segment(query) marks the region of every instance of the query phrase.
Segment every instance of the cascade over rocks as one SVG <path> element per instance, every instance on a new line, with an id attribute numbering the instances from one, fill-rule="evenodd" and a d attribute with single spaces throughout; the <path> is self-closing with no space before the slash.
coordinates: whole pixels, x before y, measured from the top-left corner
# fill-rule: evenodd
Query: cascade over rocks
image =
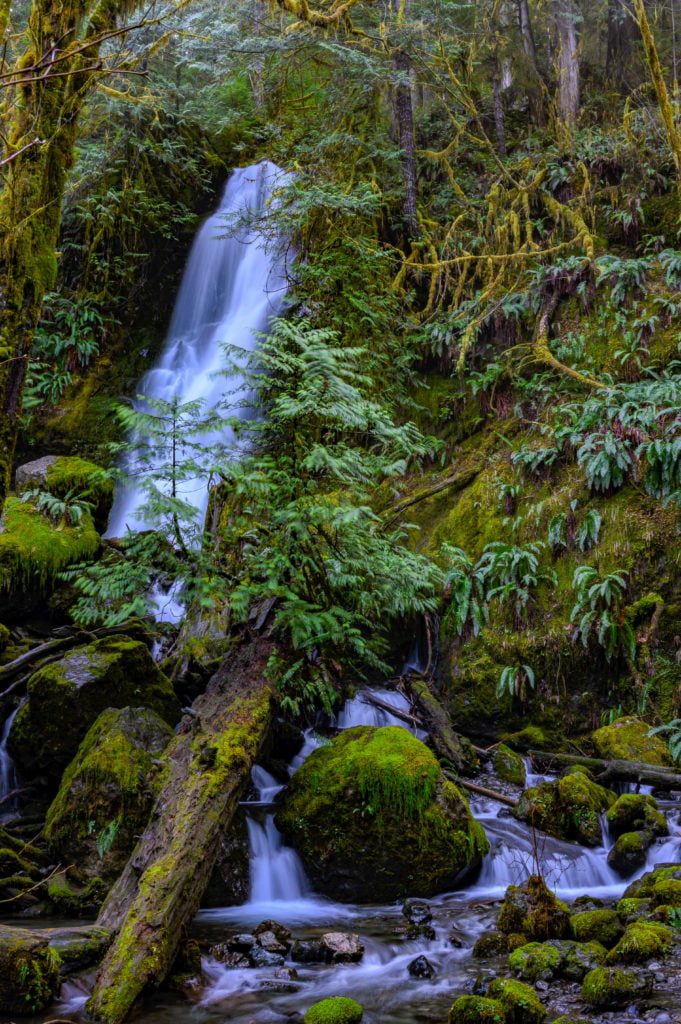
<path id="1" fill-rule="evenodd" d="M 481 826 L 472 818 L 467 803 L 453 784 L 445 779 L 431 750 L 403 729 L 393 726 L 379 728 L 366 726 L 348 729 L 327 745 L 314 751 L 294 776 L 275 822 L 287 840 L 297 849 L 315 889 L 342 901 L 393 901 L 406 891 L 426 897 L 453 887 L 478 867 L 489 846 Z"/>
<path id="2" fill-rule="evenodd" d="M 517 818 L 550 835 L 560 839 L 575 839 L 582 844 L 593 847 L 601 845 L 603 840 L 600 813 L 615 803 L 616 795 L 591 781 L 588 770 L 577 767 L 572 769 L 561 779 L 544 782 L 523 792 L 513 813 Z"/>
<path id="3" fill-rule="evenodd" d="M 111 709 L 102 712 L 88 732 L 75 757 L 64 774 L 58 794 L 47 812 L 45 836 L 52 852 L 63 863 L 73 863 L 79 880 L 85 882 L 97 877 L 112 883 L 118 877 L 147 822 L 152 803 L 162 781 L 161 768 L 158 759 L 174 735 L 170 727 L 148 708 Z"/>
<path id="4" fill-rule="evenodd" d="M 109 708 L 145 705 L 173 726 L 180 716 L 180 706 L 170 682 L 154 662 L 146 645 L 123 635 L 115 635 L 72 650 L 59 661 L 41 668 L 28 681 L 28 700 L 16 716 L 8 740 L 8 749 L 18 767 L 28 774 L 48 773 L 55 774 L 64 770 L 75 755 L 80 744 L 100 713 Z"/>

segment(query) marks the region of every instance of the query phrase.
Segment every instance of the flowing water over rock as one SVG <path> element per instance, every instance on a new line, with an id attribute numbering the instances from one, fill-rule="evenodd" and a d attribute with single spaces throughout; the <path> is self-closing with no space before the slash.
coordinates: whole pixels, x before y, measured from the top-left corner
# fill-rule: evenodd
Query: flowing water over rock
<path id="1" fill-rule="evenodd" d="M 0 822 L 12 816 L 13 808 L 10 801 L 5 800 L 16 786 L 16 775 L 14 763 L 7 749 L 7 740 L 15 717 L 19 709 L 18 706 L 4 722 L 0 736 Z"/>

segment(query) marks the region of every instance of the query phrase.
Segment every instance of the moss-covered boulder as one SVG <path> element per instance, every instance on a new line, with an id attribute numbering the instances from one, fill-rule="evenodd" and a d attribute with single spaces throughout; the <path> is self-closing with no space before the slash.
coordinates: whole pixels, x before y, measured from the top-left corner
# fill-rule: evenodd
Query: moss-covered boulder
<path id="1" fill-rule="evenodd" d="M 657 906 L 668 902 L 664 897 L 673 897 L 677 890 L 675 886 L 670 887 L 667 883 L 681 883 L 681 871 L 681 864 L 667 863 L 665 864 L 658 864 L 654 870 L 646 873 L 640 878 L 632 882 L 625 890 L 622 899 L 644 899 L 650 901 L 651 906 Z M 668 904 L 681 906 L 681 902 Z M 678 889 L 681 893 L 681 884 Z"/>
<path id="2" fill-rule="evenodd" d="M 9 1020 L 13 1015 L 31 1014 L 45 1009 L 54 999 L 60 988 L 59 955 L 48 943 L 48 938 L 42 933 L 0 925 L 0 1015 Z"/>
<path id="3" fill-rule="evenodd" d="M 621 921 L 626 925 L 648 914 L 651 909 L 651 904 L 649 900 L 636 898 L 622 898 L 616 905 L 615 909 Z"/>
<path id="4" fill-rule="evenodd" d="M 628 793 L 619 796 L 606 815 L 608 826 L 612 835 L 616 837 L 628 832 L 645 831 L 655 836 L 665 836 L 669 834 L 669 829 L 665 816 L 658 808 L 657 801 L 650 795 Z"/>
<path id="5" fill-rule="evenodd" d="M 486 997 L 467 995 L 456 1000 L 450 1009 L 448 1016 L 448 1024 L 506 1024 L 506 1010 L 500 1001 Z"/>
<path id="6" fill-rule="evenodd" d="M 527 935 L 530 940 L 541 942 L 553 938 L 562 938 L 570 933 L 570 918 L 567 906 L 550 891 L 541 876 L 533 875 L 519 887 L 513 885 L 508 887 L 497 919 L 497 929 L 506 934 L 521 933 Z"/>
<path id="7" fill-rule="evenodd" d="M 569 772 L 561 779 L 546 781 L 523 792 L 513 813 L 517 818 L 554 837 L 567 840 L 574 839 L 587 846 L 599 846 L 603 842 L 600 814 L 613 805 L 616 799 L 615 794 L 594 783 L 585 769 L 578 768 Z"/>
<path id="8" fill-rule="evenodd" d="M 507 934 L 497 931 L 480 936 L 476 941 L 471 955 L 477 959 L 484 959 L 504 955 L 528 944 L 527 936 L 515 933 Z"/>
<path id="9" fill-rule="evenodd" d="M 17 498 L 7 498 L 0 519 L 0 615 L 8 621 L 13 621 L 25 614 L 53 587 L 59 573 L 73 563 L 93 559 L 99 550 L 101 542 L 90 514 L 84 513 L 80 521 L 73 525 L 63 521 L 57 524 L 39 511 L 33 502 L 24 502 Z"/>
<path id="10" fill-rule="evenodd" d="M 542 1024 L 547 1015 L 547 1011 L 532 987 L 513 979 L 495 978 L 489 985 L 487 994 L 491 998 L 498 1001 L 503 1007 L 507 1024 Z"/>
<path id="11" fill-rule="evenodd" d="M 638 921 L 628 925 L 623 935 L 615 947 L 609 953 L 607 959 L 608 964 L 625 963 L 632 964 L 645 962 L 653 957 L 664 955 L 669 949 L 672 943 L 672 930 L 664 924 Z"/>
<path id="12" fill-rule="evenodd" d="M 531 943 L 514 951 L 509 957 L 509 967 L 522 979 L 534 983 L 540 980 L 549 981 L 557 977 L 561 977 L 573 981 L 581 981 L 587 973 L 605 962 L 607 951 L 603 946 L 596 942 L 581 943 L 569 940 L 551 940 L 544 943 Z"/>
<path id="13" fill-rule="evenodd" d="M 493 756 L 493 767 L 497 776 L 503 780 L 519 786 L 525 786 L 526 774 L 525 764 L 522 758 L 509 747 L 504 744 L 500 744 L 497 748 Z"/>
<path id="14" fill-rule="evenodd" d="M 610 725 L 601 728 L 592 734 L 592 741 L 598 755 L 603 758 L 625 760 L 663 766 L 668 766 L 673 764 L 667 745 L 657 736 L 650 736 L 650 725 L 635 717 L 629 716 L 618 719 Z"/>
<path id="15" fill-rule="evenodd" d="M 570 925 L 575 939 L 579 942 L 596 941 L 608 949 L 615 945 L 623 934 L 624 928 L 615 910 L 600 909 L 573 914 L 570 918 Z"/>
<path id="16" fill-rule="evenodd" d="M 110 707 L 143 706 L 150 708 L 172 725 L 179 719 L 180 707 L 170 682 L 154 662 L 145 644 L 125 636 L 112 636 L 73 650 L 57 662 L 46 666 L 34 674 L 28 681 L 28 700 L 15 717 L 8 739 L 8 748 L 19 768 L 32 775 L 43 773 L 60 774 L 72 759 L 90 727 L 101 712 Z"/>
<path id="17" fill-rule="evenodd" d="M 629 876 L 645 864 L 648 850 L 655 840 L 652 834 L 646 831 L 624 832 L 617 838 L 615 843 L 608 853 L 607 861 L 609 866 L 625 878 Z"/>
<path id="18" fill-rule="evenodd" d="M 45 836 L 53 855 L 64 863 L 74 863 L 82 882 L 97 877 L 113 882 L 124 866 L 136 842 L 136 836 L 144 829 L 159 782 L 159 766 L 154 764 L 173 736 L 170 726 L 148 708 L 129 708 L 104 710 L 89 730 L 76 755 L 64 774 L 58 794 L 47 812 Z"/>
<path id="19" fill-rule="evenodd" d="M 303 1018 L 305 1024 L 360 1024 L 363 1016 L 363 1008 L 358 1002 L 346 997 L 331 997 L 318 1002 L 308 1009 Z"/>
<path id="20" fill-rule="evenodd" d="M 58 498 L 63 499 L 69 496 L 83 499 L 92 505 L 92 514 L 96 528 L 101 532 L 105 530 L 113 501 L 114 483 L 110 475 L 95 464 L 79 457 L 51 455 L 22 465 L 16 469 L 15 485 L 17 492 L 33 489 L 37 489 L 48 492 Z"/>
<path id="21" fill-rule="evenodd" d="M 630 1003 L 633 999 L 646 997 L 651 994 L 653 986 L 653 978 L 647 971 L 605 967 L 595 969 L 586 975 L 582 984 L 581 995 L 585 1002 L 596 1007 L 606 1007 L 617 1006 Z"/>
<path id="22" fill-rule="evenodd" d="M 62 976 L 70 974 L 97 963 L 101 960 L 111 941 L 111 933 L 95 924 L 76 927 L 54 928 L 45 929 L 43 933 L 47 939 L 51 948 L 58 954 L 60 963 L 60 972 Z"/>
<path id="23" fill-rule="evenodd" d="M 389 901 L 406 895 L 427 896 L 453 887 L 478 867 L 489 846 L 483 828 L 473 819 L 466 801 L 455 786 L 445 779 L 431 750 L 400 727 L 360 727 L 344 731 L 329 744 L 314 751 L 294 776 L 276 822 L 288 841 L 298 850 L 315 888 L 328 896 L 347 901 Z"/>

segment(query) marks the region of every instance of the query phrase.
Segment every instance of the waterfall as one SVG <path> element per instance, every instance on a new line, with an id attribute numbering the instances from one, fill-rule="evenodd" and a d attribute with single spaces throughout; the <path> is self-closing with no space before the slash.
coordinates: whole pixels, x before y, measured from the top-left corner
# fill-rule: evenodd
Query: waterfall
<path id="1" fill-rule="evenodd" d="M 257 344 L 254 332 L 265 331 L 272 317 L 280 313 L 285 291 L 280 245 L 269 245 L 255 218 L 250 217 L 235 231 L 228 234 L 230 218 L 263 212 L 277 183 L 285 181 L 285 174 L 273 163 L 264 162 L 232 172 L 217 211 L 206 220 L 195 239 L 180 287 L 163 351 L 156 365 L 144 376 L 139 389 L 144 397 L 168 401 L 179 398 L 182 404 L 200 399 L 204 412 L 210 412 L 243 382 L 239 374 L 225 379 L 225 346 L 236 346 L 248 354 Z M 134 530 L 148 527 L 139 511 L 145 500 L 145 489 L 138 480 L 117 490 L 107 532 L 109 538 L 123 535 L 127 527 Z M 200 522 L 208 504 L 208 471 L 204 475 L 181 483 L 178 495 L 198 510 Z M 205 443 L 234 441 L 233 431 L 225 427 L 215 435 L 201 436 Z M 157 466 L 165 460 L 161 454 Z M 134 455 L 128 465 L 134 465 Z"/>
<path id="2" fill-rule="evenodd" d="M 7 750 L 7 740 L 15 717 L 19 709 L 18 706 L 4 722 L 0 739 L 0 820 L 4 820 L 12 811 L 11 805 L 2 802 L 16 786 L 16 777 L 14 763 Z"/>

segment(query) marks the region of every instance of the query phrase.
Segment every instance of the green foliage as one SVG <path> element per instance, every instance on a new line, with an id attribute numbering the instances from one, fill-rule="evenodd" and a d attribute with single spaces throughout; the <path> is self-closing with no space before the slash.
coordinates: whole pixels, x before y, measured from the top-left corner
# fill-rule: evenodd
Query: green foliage
<path id="1" fill-rule="evenodd" d="M 636 645 L 634 630 L 624 615 L 624 600 L 627 588 L 627 573 L 612 572 L 601 577 L 595 567 L 584 565 L 575 569 L 572 584 L 576 592 L 576 602 L 571 613 L 570 621 L 576 625 L 575 639 L 580 639 L 585 647 L 588 643 L 590 636 L 595 634 L 609 661 L 615 653 L 625 652 L 633 659 Z"/>
<path id="2" fill-rule="evenodd" d="M 539 557 L 544 547 L 543 543 L 529 543 L 523 546 L 496 541 L 487 544 L 478 563 L 477 570 L 486 587 L 486 602 L 497 600 L 503 606 L 513 603 L 516 619 L 520 619 L 526 611 L 534 590 L 542 583 L 555 584 L 557 579 L 554 570 L 540 568 Z"/>
<path id="3" fill-rule="evenodd" d="M 23 492 L 21 496 L 21 501 L 33 503 L 37 509 L 56 525 L 63 524 L 70 526 L 77 526 L 81 521 L 84 513 L 92 514 L 93 508 L 93 503 L 71 489 L 62 497 L 58 497 L 49 492 L 38 488 L 34 488 Z"/>
<path id="4" fill-rule="evenodd" d="M 674 761 L 678 762 L 681 757 L 681 718 L 676 718 L 667 723 L 650 730 L 649 736 L 664 734 L 668 734 L 666 738 L 671 756 Z"/>
<path id="5" fill-rule="evenodd" d="M 496 689 L 496 697 L 501 698 L 507 694 L 512 698 L 517 697 L 522 701 L 526 699 L 528 687 L 533 690 L 535 686 L 535 676 L 531 666 L 525 664 L 517 666 L 506 666 L 502 671 Z"/>
<path id="6" fill-rule="evenodd" d="M 488 618 L 488 606 L 484 583 L 484 575 L 463 550 L 443 543 L 442 550 L 447 559 L 448 565 L 444 574 L 444 595 L 449 604 L 444 619 L 445 626 L 454 630 L 460 637 L 467 628 L 476 636 Z"/>

